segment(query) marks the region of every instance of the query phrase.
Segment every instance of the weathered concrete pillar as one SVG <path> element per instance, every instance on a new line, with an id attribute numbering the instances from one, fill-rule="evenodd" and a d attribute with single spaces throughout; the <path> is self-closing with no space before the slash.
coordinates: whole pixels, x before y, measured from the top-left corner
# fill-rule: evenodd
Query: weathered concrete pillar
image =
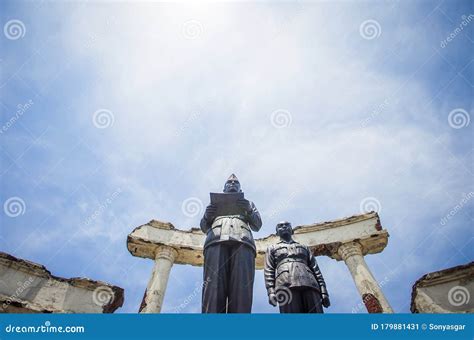
<path id="1" fill-rule="evenodd" d="M 152 275 L 148 284 L 142 304 L 139 313 L 159 313 L 161 309 L 171 269 L 177 255 L 177 251 L 171 247 L 162 245 L 157 248 L 155 256 L 155 263 Z"/>
<path id="2" fill-rule="evenodd" d="M 354 280 L 356 286 L 369 313 L 393 313 L 393 311 L 382 291 L 367 265 L 364 259 L 362 251 L 362 246 L 357 242 L 350 242 L 344 243 L 338 248 L 338 253 L 346 264 Z"/>

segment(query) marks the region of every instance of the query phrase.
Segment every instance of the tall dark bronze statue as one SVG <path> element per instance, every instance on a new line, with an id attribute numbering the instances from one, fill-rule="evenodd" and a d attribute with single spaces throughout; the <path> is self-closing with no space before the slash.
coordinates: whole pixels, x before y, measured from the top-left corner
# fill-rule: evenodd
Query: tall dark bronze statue
<path id="1" fill-rule="evenodd" d="M 293 230 L 289 222 L 284 221 L 277 224 L 276 231 L 280 238 L 279 242 L 268 247 L 265 258 L 264 276 L 270 304 L 274 306 L 279 305 L 280 313 L 323 313 L 322 305 L 327 308 L 330 304 L 329 296 L 327 291 L 325 282 L 316 260 L 308 247 L 292 240 Z"/>
<path id="2" fill-rule="evenodd" d="M 239 181 L 233 173 L 226 182 L 223 192 L 230 195 L 216 194 L 211 194 L 211 202 L 207 207 L 200 224 L 202 231 L 207 235 L 204 246 L 204 280 L 202 300 L 202 313 L 251 313 L 255 266 L 256 251 L 252 231 L 258 231 L 262 225 L 261 217 L 254 203 L 244 198 Z"/>

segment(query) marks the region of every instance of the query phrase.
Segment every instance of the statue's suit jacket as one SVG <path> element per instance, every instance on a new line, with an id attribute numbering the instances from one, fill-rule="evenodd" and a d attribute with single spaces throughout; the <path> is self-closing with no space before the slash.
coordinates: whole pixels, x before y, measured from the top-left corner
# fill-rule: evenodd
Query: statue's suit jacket
<path id="1" fill-rule="evenodd" d="M 216 243 L 230 241 L 241 242 L 251 247 L 255 252 L 255 244 L 252 231 L 259 231 L 262 225 L 261 217 L 254 203 L 250 201 L 251 209 L 250 213 L 243 215 L 219 216 L 212 221 L 208 221 L 204 216 L 202 219 L 200 225 L 202 231 L 207 235 L 204 246 L 204 250 L 211 245 Z"/>
<path id="2" fill-rule="evenodd" d="M 316 290 L 322 294 L 327 294 L 325 282 L 316 260 L 309 248 L 294 241 L 288 243 L 281 241 L 276 244 L 270 245 L 267 249 L 265 257 L 265 263 L 264 272 L 265 282 L 268 294 L 275 293 L 281 287 L 295 288 L 300 287 L 305 287 Z"/>

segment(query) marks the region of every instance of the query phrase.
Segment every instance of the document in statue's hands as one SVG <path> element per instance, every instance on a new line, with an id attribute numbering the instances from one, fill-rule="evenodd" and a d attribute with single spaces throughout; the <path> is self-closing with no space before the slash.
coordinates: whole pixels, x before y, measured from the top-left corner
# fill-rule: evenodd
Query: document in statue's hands
<path id="1" fill-rule="evenodd" d="M 237 200 L 244 199 L 244 194 L 242 191 L 237 193 L 210 193 L 210 200 L 211 204 L 215 204 L 217 208 L 216 216 L 239 215 L 243 215 L 245 212 L 243 208 L 237 205 Z"/>

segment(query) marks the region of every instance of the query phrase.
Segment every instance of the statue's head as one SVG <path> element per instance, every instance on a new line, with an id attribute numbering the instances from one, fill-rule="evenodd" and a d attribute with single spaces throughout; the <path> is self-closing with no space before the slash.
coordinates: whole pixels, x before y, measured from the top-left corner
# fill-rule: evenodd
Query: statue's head
<path id="1" fill-rule="evenodd" d="M 292 235 L 293 233 L 293 229 L 291 223 L 287 221 L 280 221 L 276 226 L 276 232 L 280 237 L 283 235 Z"/>
<path id="2" fill-rule="evenodd" d="M 224 186 L 223 192 L 239 192 L 243 191 L 241 189 L 240 183 L 238 179 L 235 175 L 236 174 L 232 174 L 227 180 Z"/>

